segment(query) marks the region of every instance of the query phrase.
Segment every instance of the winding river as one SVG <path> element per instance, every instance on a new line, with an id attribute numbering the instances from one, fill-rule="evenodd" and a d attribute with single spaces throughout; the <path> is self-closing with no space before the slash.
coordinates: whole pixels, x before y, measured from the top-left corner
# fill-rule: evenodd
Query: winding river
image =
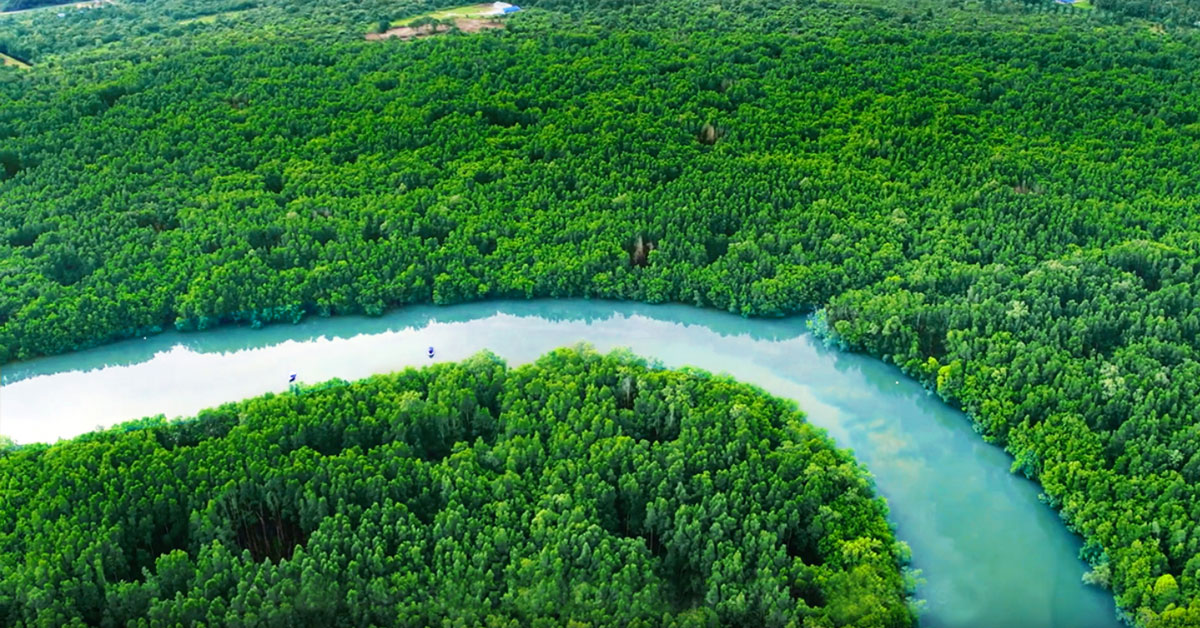
<path id="1" fill-rule="evenodd" d="M 339 317 L 257 330 L 229 327 L 200 334 L 167 333 L 72 354 L 8 365 L 0 376 L 0 432 L 20 443 L 54 440 L 146 415 L 186 416 L 219 403 L 286 389 L 290 370 L 305 384 L 337 377 L 349 380 L 430 362 L 426 347 L 436 347 L 435 361 L 458 361 L 486 347 L 514 365 L 531 361 L 552 348 L 587 341 L 603 351 L 622 346 L 670 367 L 689 365 L 731 375 L 798 402 L 811 422 L 825 429 L 843 447 L 850 448 L 875 476 L 879 491 L 888 500 L 898 536 L 912 547 L 913 563 L 925 580 L 918 594 L 927 601 L 921 625 L 937 628 L 1105 628 L 1117 626 L 1109 593 L 1080 584 L 1086 565 L 1076 557 L 1080 544 L 1052 510 L 1038 501 L 1038 486 L 1009 472 L 1010 456 L 973 433 L 969 420 L 890 366 L 871 358 L 828 349 L 806 331 L 804 318 L 754 320 L 682 306 L 657 306 L 571 300 L 530 302 L 495 302 L 448 307 L 411 307 L 380 318 Z"/>

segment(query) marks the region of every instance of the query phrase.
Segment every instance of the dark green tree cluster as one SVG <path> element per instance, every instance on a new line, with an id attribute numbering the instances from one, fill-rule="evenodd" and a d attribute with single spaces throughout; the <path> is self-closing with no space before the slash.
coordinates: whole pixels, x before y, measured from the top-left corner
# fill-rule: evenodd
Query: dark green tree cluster
<path id="1" fill-rule="evenodd" d="M 4 0 L 4 2 L 0 2 L 0 11 L 4 12 L 13 11 L 19 11 L 45 5 L 62 4 L 62 0 Z"/>
<path id="2" fill-rule="evenodd" d="M 0 623 L 5 625 L 102 626 L 207 625 L 287 626 L 815 626 L 904 627 L 913 625 L 899 569 L 904 553 L 886 522 L 886 508 L 863 471 L 822 432 L 808 425 L 793 405 L 736 382 L 701 372 L 659 370 L 626 355 L 562 348 L 525 367 L 510 369 L 492 355 L 350 383 L 338 382 L 223 406 L 181 423 L 145 420 L 49 446 L 27 446 L 0 456 Z"/>

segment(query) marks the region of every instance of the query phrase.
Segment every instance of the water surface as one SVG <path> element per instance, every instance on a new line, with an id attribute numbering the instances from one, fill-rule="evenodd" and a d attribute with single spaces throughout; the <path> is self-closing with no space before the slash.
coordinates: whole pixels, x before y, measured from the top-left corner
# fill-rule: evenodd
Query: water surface
<path id="1" fill-rule="evenodd" d="M 147 415 L 188 416 L 203 408 L 268 392 L 287 390 L 287 373 L 296 371 L 301 382 L 314 383 L 334 377 L 350 380 L 434 361 L 458 361 L 486 347 L 514 365 L 529 362 L 553 348 L 586 340 L 604 352 L 621 346 L 671 367 L 689 365 L 727 374 L 798 402 L 812 423 L 826 429 L 840 446 L 850 448 L 874 475 L 880 493 L 888 500 L 898 536 L 912 547 L 914 564 L 926 580 L 918 595 L 928 601 L 921 624 L 935 628 L 1116 628 L 1112 598 L 1106 592 L 1080 584 L 1086 565 L 1076 557 L 1081 541 L 1068 532 L 1056 514 L 1037 500 L 1038 486 L 1009 472 L 1010 456 L 975 435 L 967 418 L 888 365 L 866 357 L 827 349 L 806 331 L 803 318 L 756 320 L 682 306 L 655 306 L 585 301 L 483 303 L 441 308 L 416 306 L 378 318 L 338 317 L 264 329 L 224 328 L 197 334 L 170 333 L 7 366 L 0 379 L 0 432 L 19 442 L 49 441 Z M 437 350 L 433 361 L 425 353 L 430 345 Z"/>

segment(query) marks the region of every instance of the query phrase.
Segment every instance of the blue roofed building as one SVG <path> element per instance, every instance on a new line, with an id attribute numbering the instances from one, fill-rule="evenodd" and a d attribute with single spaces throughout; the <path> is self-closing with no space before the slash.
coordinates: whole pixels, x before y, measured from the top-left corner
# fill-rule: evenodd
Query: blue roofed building
<path id="1" fill-rule="evenodd" d="M 486 14 L 489 15 L 501 15 L 513 13 L 521 10 L 521 7 L 505 2 L 497 1 L 492 3 L 491 8 Z"/>

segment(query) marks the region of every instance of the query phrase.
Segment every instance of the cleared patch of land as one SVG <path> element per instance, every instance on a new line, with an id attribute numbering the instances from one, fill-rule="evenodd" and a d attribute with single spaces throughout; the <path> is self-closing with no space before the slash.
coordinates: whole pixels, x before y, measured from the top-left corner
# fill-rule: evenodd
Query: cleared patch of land
<path id="1" fill-rule="evenodd" d="M 493 5 L 485 3 L 483 4 L 475 4 L 435 11 L 399 20 L 392 21 L 391 26 L 396 27 L 407 26 L 418 20 L 425 18 L 430 18 L 438 20 L 449 20 L 457 18 L 471 18 L 481 16 L 487 14 L 493 10 Z"/>
<path id="2" fill-rule="evenodd" d="M 19 67 L 17 68 L 27 69 L 32 68 L 30 64 L 0 52 L 0 65 Z"/>
<path id="3" fill-rule="evenodd" d="M 183 19 L 175 23 L 183 25 L 194 23 L 212 24 L 225 17 L 235 16 L 251 10 L 252 9 L 237 9 L 218 13 Z"/>
<path id="4" fill-rule="evenodd" d="M 451 25 L 445 23 L 435 24 L 424 24 L 420 26 L 405 26 L 393 27 L 382 33 L 370 33 L 365 36 L 367 40 L 381 40 L 395 37 L 405 40 L 430 36 L 446 32 L 452 29 Z M 454 27 L 461 31 L 470 33 L 488 29 L 497 29 L 504 28 L 504 24 L 495 20 L 491 20 L 467 18 L 456 18 L 454 22 Z"/>

